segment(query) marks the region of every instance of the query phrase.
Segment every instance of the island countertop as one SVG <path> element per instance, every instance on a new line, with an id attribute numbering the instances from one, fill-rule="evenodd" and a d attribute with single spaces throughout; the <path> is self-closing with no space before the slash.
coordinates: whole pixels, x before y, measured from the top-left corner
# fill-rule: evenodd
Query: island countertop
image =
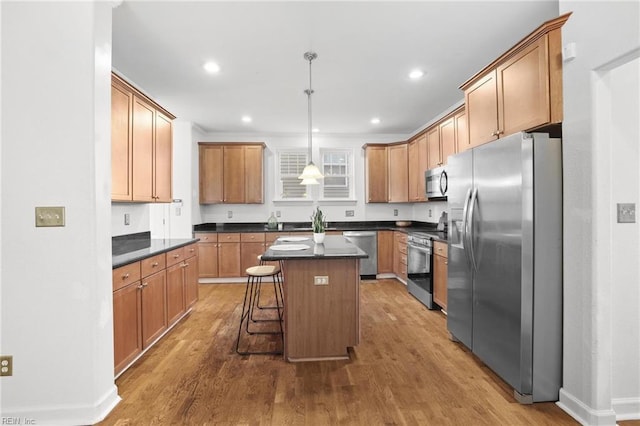
<path id="1" fill-rule="evenodd" d="M 274 245 L 270 246 L 262 256 L 262 260 L 268 261 L 272 261 L 294 259 L 353 259 L 368 258 L 367 253 L 347 240 L 342 235 L 326 235 L 323 244 L 315 244 L 312 237 L 300 241 L 296 241 L 297 237 L 291 236 L 294 241 L 287 241 L 287 236 L 277 240 Z M 296 249 L 283 251 L 271 248 L 275 246 L 286 246 L 297 247 Z M 302 246 L 307 246 L 303 250 Z"/>

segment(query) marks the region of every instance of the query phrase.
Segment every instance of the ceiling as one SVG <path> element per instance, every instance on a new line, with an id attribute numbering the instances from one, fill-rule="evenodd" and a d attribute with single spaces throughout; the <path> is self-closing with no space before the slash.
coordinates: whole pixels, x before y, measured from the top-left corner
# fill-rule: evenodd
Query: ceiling
<path id="1" fill-rule="evenodd" d="M 307 132 L 307 97 L 304 92 L 309 83 L 309 66 L 302 54 L 314 50 L 319 56 L 313 63 L 313 124 L 322 134 L 412 134 L 464 98 L 458 86 L 545 21 L 558 16 L 558 2 L 530 1 L 467 2 L 455 1 L 368 1 L 340 2 L 318 1 L 259 2 L 183 1 L 125 1 L 113 10 L 113 68 L 180 119 L 194 122 L 207 132 L 281 134 Z M 204 72 L 203 65 L 208 59 L 217 62 L 222 69 L 215 75 Z M 417 67 L 426 73 L 420 80 L 410 80 L 407 74 Z M 252 123 L 241 122 L 242 115 L 252 116 Z M 380 124 L 370 123 L 372 117 L 380 117 Z"/>

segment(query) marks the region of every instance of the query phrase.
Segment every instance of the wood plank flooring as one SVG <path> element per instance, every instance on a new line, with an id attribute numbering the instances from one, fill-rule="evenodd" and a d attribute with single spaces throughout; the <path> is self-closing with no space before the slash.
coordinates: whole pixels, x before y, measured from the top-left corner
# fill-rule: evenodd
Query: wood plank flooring
<path id="1" fill-rule="evenodd" d="M 264 355 L 239 356 L 235 352 L 235 341 L 244 292 L 244 284 L 200 284 L 200 299 L 191 314 L 117 380 L 121 402 L 100 425 L 107 425 L 386 425 L 573 425 L 578 424 L 553 403 L 540 403 L 528 406 L 520 405 L 514 400 L 511 389 L 462 346 L 448 340 L 445 316 L 439 312 L 427 310 L 407 293 L 405 286 L 395 280 L 368 280 L 361 283 L 361 343 L 350 352 L 351 360 L 298 363 L 286 363 L 280 356 Z M 271 346 L 281 343 L 272 339 Z"/>

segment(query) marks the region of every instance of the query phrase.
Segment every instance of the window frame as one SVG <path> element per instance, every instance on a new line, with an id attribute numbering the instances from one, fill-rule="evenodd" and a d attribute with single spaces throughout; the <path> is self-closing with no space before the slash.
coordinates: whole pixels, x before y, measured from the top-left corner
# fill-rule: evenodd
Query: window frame
<path id="1" fill-rule="evenodd" d="M 319 201 L 355 201 L 355 153 L 353 148 L 342 148 L 322 147 L 320 150 L 320 163 L 319 168 L 324 175 L 325 161 L 324 163 L 325 154 L 336 153 L 343 153 L 347 154 L 346 169 L 346 175 L 335 175 L 338 176 L 344 176 L 346 179 L 346 186 L 348 189 L 348 196 L 344 198 L 329 197 L 325 197 L 325 188 L 338 187 L 342 186 L 330 185 L 325 184 L 326 177 L 320 181 Z"/>
<path id="2" fill-rule="evenodd" d="M 274 201 L 281 202 L 307 202 L 312 201 L 310 191 L 306 190 L 304 197 L 295 197 L 287 198 L 283 197 L 284 191 L 283 176 L 281 172 L 282 154 L 290 153 L 303 154 L 305 158 L 304 164 L 305 166 L 309 163 L 308 150 L 304 148 L 280 148 L 275 151 L 276 155 L 275 180 L 275 184 L 276 196 L 274 197 Z M 284 177 L 294 177 L 294 175 L 284 175 Z M 296 179 L 303 171 L 300 170 L 299 174 L 295 176 Z"/>

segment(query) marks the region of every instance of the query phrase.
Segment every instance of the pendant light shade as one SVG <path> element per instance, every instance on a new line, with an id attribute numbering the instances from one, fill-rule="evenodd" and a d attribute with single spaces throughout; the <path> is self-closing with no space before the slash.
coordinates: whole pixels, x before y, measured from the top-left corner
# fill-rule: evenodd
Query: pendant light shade
<path id="1" fill-rule="evenodd" d="M 312 61 L 317 58 L 317 54 L 313 52 L 306 52 L 304 55 L 305 60 L 309 60 L 309 89 L 305 90 L 308 100 L 308 153 L 309 163 L 304 169 L 302 173 L 298 178 L 302 180 L 299 184 L 304 185 L 319 185 L 318 179 L 322 179 L 324 177 L 318 168 L 313 162 L 312 157 L 312 108 L 311 95 L 313 94 L 311 73 Z"/>

